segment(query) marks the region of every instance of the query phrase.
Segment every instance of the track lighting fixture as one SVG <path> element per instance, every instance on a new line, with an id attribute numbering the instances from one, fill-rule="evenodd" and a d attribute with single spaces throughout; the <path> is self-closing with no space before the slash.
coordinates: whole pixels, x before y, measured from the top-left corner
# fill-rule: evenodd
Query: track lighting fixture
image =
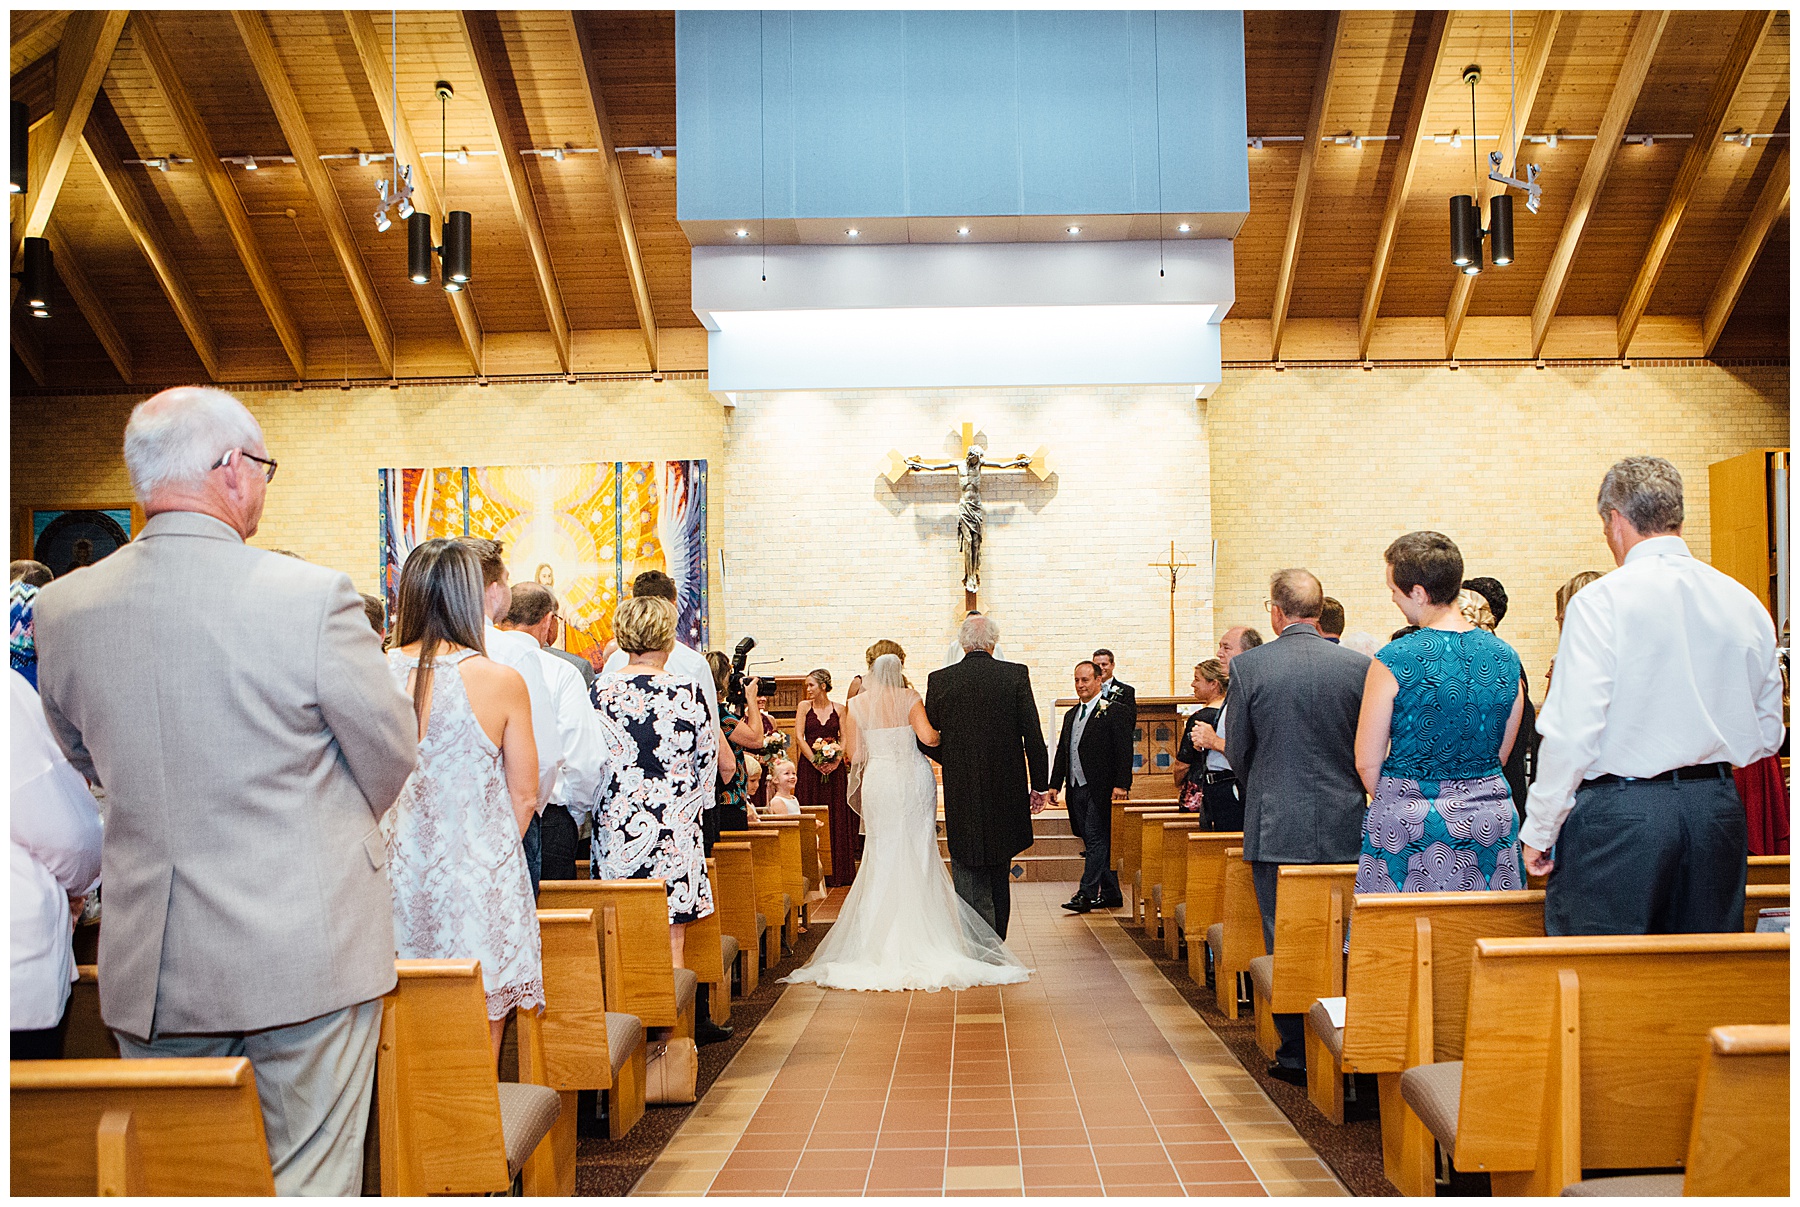
<path id="1" fill-rule="evenodd" d="M 29 108 L 24 102 L 12 101 L 11 155 L 9 189 L 12 194 L 25 194 L 28 186 L 29 140 Z"/>
<path id="2" fill-rule="evenodd" d="M 392 225 L 387 213 L 387 208 L 385 204 L 374 211 L 375 225 L 378 233 L 385 233 Z M 381 182 L 384 186 L 386 181 Z"/>
<path id="3" fill-rule="evenodd" d="M 52 252 L 47 239 L 34 237 L 24 238 L 22 247 L 21 296 L 34 318 L 51 318 L 50 301 L 54 277 Z"/>
<path id="4" fill-rule="evenodd" d="M 258 170 L 259 165 L 253 155 L 246 155 L 244 158 L 243 167 L 248 171 L 253 171 Z"/>
<path id="5" fill-rule="evenodd" d="M 357 151 L 356 156 L 358 160 L 359 166 L 366 167 L 370 164 L 370 157 L 367 152 Z"/>
<path id="6" fill-rule="evenodd" d="M 411 281 L 416 284 L 428 284 L 432 276 L 432 263 L 434 251 L 431 215 L 415 211 L 408 219 L 408 272 Z"/>
<path id="7" fill-rule="evenodd" d="M 1488 228 L 1482 229 L 1480 203 L 1472 193 L 1450 197 L 1451 263 L 1466 275 L 1473 276 L 1483 272 L 1484 239 L 1495 267 L 1506 267 L 1514 262 L 1513 197 L 1502 188 L 1488 199 Z M 1533 164 L 1527 165 L 1523 181 L 1501 173 L 1500 169 L 1505 157 L 1504 151 L 1489 152 L 1487 179 L 1503 186 L 1518 188 L 1527 194 L 1527 209 L 1537 213 L 1541 190 L 1535 182 L 1540 166 Z M 1471 98 L 1471 142 L 1477 142 L 1475 88 L 1481 77 L 1481 67 L 1470 64 L 1463 72 L 1462 81 L 1469 86 Z M 1479 180 L 1480 154 L 1476 150 L 1476 166 Z"/>
<path id="8" fill-rule="evenodd" d="M 401 165 L 399 169 L 400 185 L 396 199 L 398 216 L 403 220 L 410 219 L 414 211 L 413 199 L 412 165 Z"/>

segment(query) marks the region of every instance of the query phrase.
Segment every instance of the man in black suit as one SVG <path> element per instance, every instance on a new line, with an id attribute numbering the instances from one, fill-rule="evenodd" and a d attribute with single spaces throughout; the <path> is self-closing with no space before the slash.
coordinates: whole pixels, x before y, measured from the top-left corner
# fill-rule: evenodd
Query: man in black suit
<path id="1" fill-rule="evenodd" d="M 1114 709 L 1122 709 L 1123 728 L 1129 742 L 1135 744 L 1135 728 L 1137 709 L 1135 688 L 1115 677 L 1115 659 L 1112 651 L 1102 648 L 1093 652 L 1092 662 L 1098 669 L 1101 679 L 1101 692 Z M 1114 799 L 1123 800 L 1128 798 L 1128 783 L 1126 788 L 1115 792 Z"/>
<path id="2" fill-rule="evenodd" d="M 1033 845 L 1032 815 L 1044 808 L 1047 753 L 1026 666 L 996 660 L 991 654 L 998 640 L 998 627 L 988 616 L 969 616 L 958 633 L 964 659 L 929 675 L 925 704 L 928 720 L 943 735 L 937 748 L 922 748 L 941 764 L 946 828 L 952 876 L 958 894 L 1004 939 L 1010 912 L 1010 870 L 1013 857 Z"/>
<path id="3" fill-rule="evenodd" d="M 1279 865 L 1357 863 L 1367 796 L 1356 769 L 1354 745 L 1369 657 L 1325 640 L 1317 627 L 1325 599 L 1318 579 L 1305 569 L 1288 569 L 1272 575 L 1269 605 L 1276 640 L 1239 654 L 1231 661 L 1224 753 L 1244 792 L 1244 860 L 1250 862 L 1267 951 L 1272 953 Z M 1281 1044 L 1269 1075 L 1296 1085 L 1305 1085 L 1303 1015 L 1283 1013 L 1273 1016 Z"/>
<path id="4" fill-rule="evenodd" d="M 1123 903 L 1116 872 L 1110 867 L 1110 824 L 1112 799 L 1128 796 L 1132 772 L 1130 719 L 1125 704 L 1105 695 L 1100 670 L 1093 661 L 1078 663 L 1073 674 L 1079 705 L 1066 713 L 1050 777 L 1051 798 L 1067 783 L 1070 828 L 1084 842 L 1085 866 L 1076 894 L 1062 907 L 1080 915 L 1097 908 L 1115 908 Z"/>

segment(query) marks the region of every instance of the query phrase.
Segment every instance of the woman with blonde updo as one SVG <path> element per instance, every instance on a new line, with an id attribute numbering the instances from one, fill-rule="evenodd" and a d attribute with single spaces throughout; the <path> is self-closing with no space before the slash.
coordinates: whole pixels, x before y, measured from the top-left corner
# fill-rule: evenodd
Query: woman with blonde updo
<path id="1" fill-rule="evenodd" d="M 866 651 L 866 666 L 872 668 L 876 660 L 883 655 L 892 654 L 904 665 L 906 655 L 904 649 L 896 642 L 886 639 L 875 641 Z M 851 682 L 846 694 L 846 701 L 855 698 L 863 689 L 863 675 L 857 675 Z"/>
<path id="2" fill-rule="evenodd" d="M 839 706 L 829 698 L 833 679 L 828 669 L 820 668 L 808 673 L 802 688 L 802 701 L 795 718 L 793 734 L 798 774 L 796 794 L 801 807 L 826 805 L 830 824 L 832 863 L 830 879 L 833 886 L 846 886 L 852 881 L 862 845 L 857 818 L 848 806 L 847 791 L 848 771 L 844 764 L 842 717 Z"/>

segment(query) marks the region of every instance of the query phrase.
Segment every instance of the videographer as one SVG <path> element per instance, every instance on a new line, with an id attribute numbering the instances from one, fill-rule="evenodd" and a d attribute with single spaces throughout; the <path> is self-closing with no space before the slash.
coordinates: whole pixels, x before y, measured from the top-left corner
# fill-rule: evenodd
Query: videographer
<path id="1" fill-rule="evenodd" d="M 717 820 L 714 832 L 746 829 L 749 824 L 747 777 L 743 772 L 743 754 L 761 754 L 767 734 L 758 679 L 744 676 L 721 651 L 710 651 L 705 656 L 721 701 L 718 712 L 719 723 L 733 754 L 728 775 L 725 760 L 721 758 L 715 815 Z M 746 655 L 749 649 L 740 642 L 740 648 Z"/>

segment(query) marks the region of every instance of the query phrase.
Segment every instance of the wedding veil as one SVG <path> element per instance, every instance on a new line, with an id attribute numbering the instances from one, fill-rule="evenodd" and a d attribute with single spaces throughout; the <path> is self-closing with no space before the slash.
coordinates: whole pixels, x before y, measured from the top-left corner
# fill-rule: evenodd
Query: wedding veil
<path id="1" fill-rule="evenodd" d="M 863 690 L 849 701 L 848 708 L 852 724 L 846 741 L 846 752 L 850 763 L 851 775 L 848 786 L 850 802 L 860 815 L 859 789 L 863 768 L 869 758 L 868 745 L 863 736 L 870 731 L 908 726 L 911 707 L 920 700 L 918 694 L 907 684 L 899 658 L 892 654 L 885 654 L 876 659 L 865 678 Z"/>

